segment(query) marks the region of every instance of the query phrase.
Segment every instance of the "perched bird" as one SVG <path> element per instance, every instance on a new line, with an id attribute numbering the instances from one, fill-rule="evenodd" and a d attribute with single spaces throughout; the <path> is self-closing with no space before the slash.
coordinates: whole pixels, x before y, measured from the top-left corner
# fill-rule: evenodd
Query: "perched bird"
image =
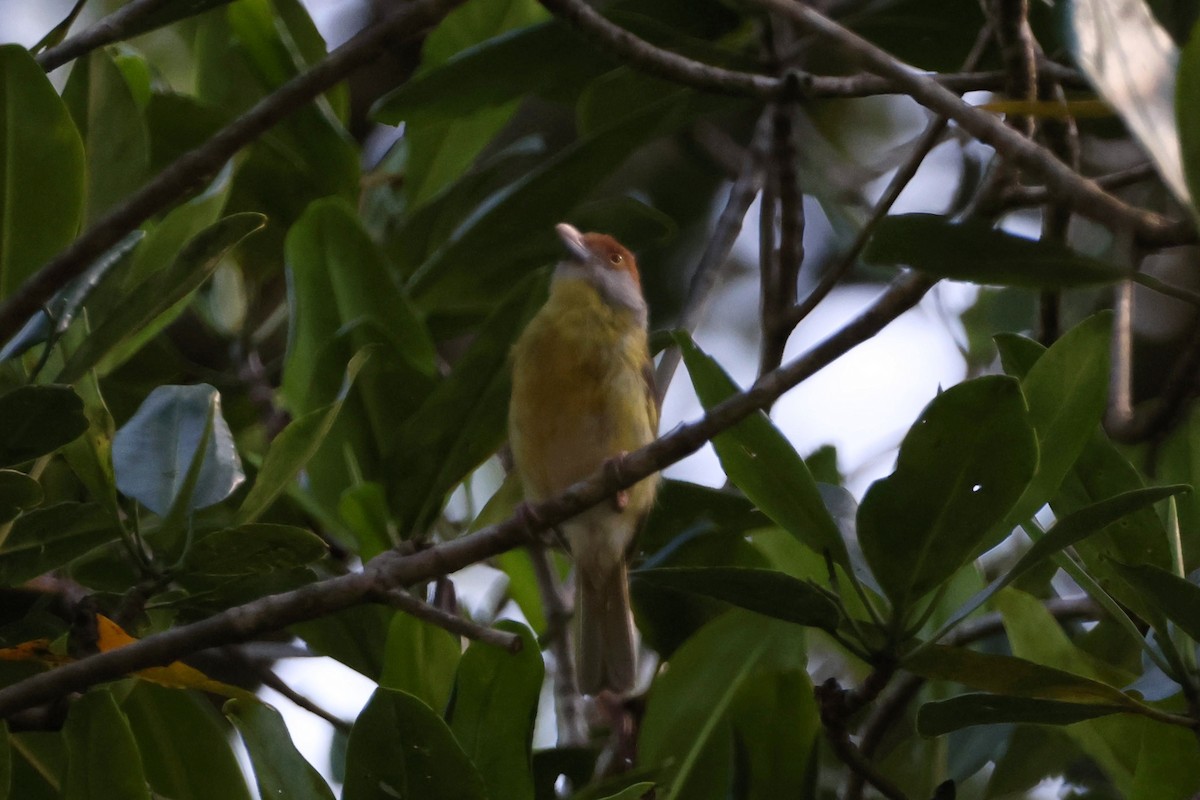
<path id="1" fill-rule="evenodd" d="M 514 347 L 509 432 L 515 465 L 530 503 L 547 499 L 598 470 L 611 459 L 649 443 L 657 436 L 658 414 L 646 328 L 647 309 L 634 256 L 610 235 L 582 232 L 565 223 L 556 227 L 568 254 L 555 268 L 548 301 L 531 321 Z M 604 689 L 625 693 L 634 685 L 635 655 L 627 573 L 627 556 L 640 523 L 652 505 L 658 481 L 657 474 L 561 525 L 577 566 L 578 670 L 581 691 L 593 695 Z"/>

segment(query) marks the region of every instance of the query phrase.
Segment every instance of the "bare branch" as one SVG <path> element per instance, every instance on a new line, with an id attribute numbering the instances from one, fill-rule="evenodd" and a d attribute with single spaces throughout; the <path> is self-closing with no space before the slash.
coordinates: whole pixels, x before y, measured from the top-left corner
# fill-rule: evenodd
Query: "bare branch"
<path id="1" fill-rule="evenodd" d="M 391 606 L 421 620 L 472 640 L 486 643 L 514 653 L 522 648 L 522 640 L 518 635 L 479 625 L 462 617 L 427 604 L 403 589 L 384 589 L 373 592 L 373 599 Z"/>
<path id="2" fill-rule="evenodd" d="M 171 0 L 132 0 L 111 14 L 107 15 L 82 32 L 39 54 L 35 59 L 39 66 L 49 72 L 69 62 L 98 48 L 126 38 L 132 24 L 166 5 Z"/>
<path id="3" fill-rule="evenodd" d="M 26 281 L 0 306 L 0 343 L 10 338 L 52 295 L 119 240 L 155 214 L 176 204 L 210 179 L 228 159 L 290 115 L 364 65 L 378 58 L 393 41 L 419 36 L 464 0 L 416 0 L 401 5 L 395 14 L 366 29 L 341 46 L 308 71 L 288 81 L 202 145 L 180 157 L 119 206 L 104 215 L 70 245 Z"/>
<path id="4" fill-rule="evenodd" d="M 927 75 L 916 73 L 886 52 L 806 5 L 786 0 L 749 0 L 755 6 L 786 15 L 804 29 L 836 43 L 848 57 L 856 58 L 872 72 L 892 81 L 899 90 L 927 108 L 946 116 L 1014 164 L 1039 176 L 1054 195 L 1068 201 L 1079 214 L 1114 227 L 1131 226 L 1145 245 L 1160 246 L 1196 240 L 1196 230 L 1189 220 L 1173 221 L 1156 213 L 1132 207 L 1077 174 L 1045 148 L 1014 131 L 994 116 L 969 104 Z"/>
<path id="5" fill-rule="evenodd" d="M 874 303 L 838 331 L 784 367 L 762 376 L 752 387 L 711 408 L 700 420 L 681 426 L 647 446 L 619 458 L 617 468 L 605 468 L 556 497 L 535 505 L 529 512 L 476 532 L 414 553 L 387 552 L 370 561 L 364 571 L 339 576 L 232 608 L 200 621 L 158 633 L 127 646 L 79 660 L 0 689 L 0 718 L 59 696 L 151 666 L 165 665 L 198 650 L 233 643 L 371 600 L 380 591 L 444 575 L 531 541 L 538 534 L 700 449 L 710 439 L 760 409 L 874 335 L 918 302 L 936 282 L 927 276 L 910 272 L 902 273 Z"/>
<path id="6" fill-rule="evenodd" d="M 573 747 L 586 745 L 588 734 L 584 713 L 583 697 L 579 690 L 570 629 L 572 610 L 564 599 L 562 588 L 555 572 L 550 551 L 538 543 L 527 548 L 532 564 L 542 603 L 547 619 L 547 630 L 543 641 L 554 655 L 554 693 L 558 724 L 558 747 Z"/>

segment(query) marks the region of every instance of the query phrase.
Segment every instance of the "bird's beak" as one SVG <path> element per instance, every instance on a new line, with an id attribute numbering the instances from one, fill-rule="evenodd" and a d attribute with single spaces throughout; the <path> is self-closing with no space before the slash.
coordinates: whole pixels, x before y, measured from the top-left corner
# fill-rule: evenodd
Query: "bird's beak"
<path id="1" fill-rule="evenodd" d="M 582 233 L 573 226 L 567 223 L 561 223 L 556 226 L 556 231 L 566 248 L 574 258 L 580 261 L 587 261 L 591 254 L 584 241 Z"/>

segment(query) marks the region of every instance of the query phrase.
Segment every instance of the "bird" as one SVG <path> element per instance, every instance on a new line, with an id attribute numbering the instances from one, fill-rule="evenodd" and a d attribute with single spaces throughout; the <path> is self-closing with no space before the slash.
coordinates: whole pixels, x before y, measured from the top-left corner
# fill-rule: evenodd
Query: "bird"
<path id="1" fill-rule="evenodd" d="M 634 255 L 609 234 L 583 232 L 563 222 L 555 227 L 567 253 L 554 269 L 548 298 L 514 344 L 509 433 L 514 466 L 523 484 L 527 504 L 548 499 L 626 454 L 653 441 L 657 434 L 659 411 L 647 331 L 648 312 Z M 624 695 L 634 687 L 636 656 L 626 563 L 641 523 L 653 505 L 660 477 L 656 473 L 559 526 L 576 566 L 576 655 L 579 689 L 590 696 L 605 690 Z"/>

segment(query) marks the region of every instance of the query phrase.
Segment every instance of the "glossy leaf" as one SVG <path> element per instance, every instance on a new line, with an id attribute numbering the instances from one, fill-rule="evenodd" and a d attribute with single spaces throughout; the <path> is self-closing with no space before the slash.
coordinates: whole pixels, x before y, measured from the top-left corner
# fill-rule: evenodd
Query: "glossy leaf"
<path id="1" fill-rule="evenodd" d="M 143 770 L 142 759 L 128 721 L 107 689 L 94 689 L 71 704 L 63 733 L 68 751 L 68 765 L 63 796 L 65 800 L 152 800 Z"/>
<path id="2" fill-rule="evenodd" d="M 1159 567 L 1149 564 L 1124 564 L 1113 562 L 1123 578 L 1145 597 L 1146 602 L 1154 607 L 1195 641 L 1200 642 L 1200 586 Z M 1160 635 L 1167 635 L 1168 631 L 1159 629 Z"/>
<path id="3" fill-rule="evenodd" d="M 14 521 L 11 532 L 0 548 L 0 586 L 16 585 L 62 566 L 77 557 L 118 538 L 119 530 L 104 509 L 100 505 L 68 502 L 29 511 Z"/>
<path id="4" fill-rule="evenodd" d="M 35 507 L 41 503 L 44 495 L 40 484 L 25 474 L 17 471 L 0 469 L 0 525 L 12 520 L 25 510 Z"/>
<path id="5" fill-rule="evenodd" d="M 12 786 L 12 747 L 7 722 L 0 723 L 0 800 L 8 800 Z"/>
<path id="6" fill-rule="evenodd" d="M 227 727 L 205 698 L 190 692 L 138 682 L 122 702 L 121 708 L 127 717 L 142 757 L 147 780 L 156 794 L 176 800 L 206 800 L 218 796 L 224 800 L 249 800 L 249 791 L 230 745 Z"/>
<path id="7" fill-rule="evenodd" d="M 92 221 L 140 187 L 149 174 L 150 152 L 149 131 L 141 108 L 126 77 L 107 50 L 99 49 L 75 62 L 63 93 L 63 98 L 84 141 L 87 171 L 87 218 Z"/>
<path id="8" fill-rule="evenodd" d="M 395 614 L 388 629 L 382 674 L 378 680 L 381 687 L 404 692 L 420 700 L 438 713 L 445 709 L 453 691 L 456 671 L 462 654 L 461 638 L 443 629 L 406 614 Z"/>
<path id="9" fill-rule="evenodd" d="M 456 741 L 447 725 L 420 700 L 401 692 L 379 688 L 359 716 L 351 732 L 347 754 L 344 800 L 482 800 L 488 796 L 483 779 Z"/>
<path id="10" fill-rule="evenodd" d="M 0 396 L 0 467 L 16 465 L 55 451 L 80 436 L 88 427 L 81 398 L 69 386 L 55 385 L 27 385 Z"/>
<path id="11" fill-rule="evenodd" d="M 328 554 L 328 547 L 320 537 L 305 529 L 289 525 L 251 523 L 217 531 L 202 538 L 193 545 L 188 554 L 188 565 L 201 574 L 214 575 L 239 575 L 269 572 L 303 565 L 319 559 Z"/>
<path id="12" fill-rule="evenodd" d="M 231 700 L 224 705 L 224 713 L 238 730 L 247 749 L 261 796 L 287 798 L 291 800 L 333 800 L 333 793 L 317 771 L 297 751 L 279 712 L 267 704 L 253 701 Z"/>
<path id="13" fill-rule="evenodd" d="M 849 558 L 845 543 L 826 509 L 806 464 L 764 413 L 757 412 L 715 438 L 712 443 L 728 476 L 758 508 L 774 521 L 816 552 L 829 555 L 836 563 L 849 568 Z M 737 392 L 738 388 L 720 366 L 696 346 L 689 336 L 681 333 L 675 336 L 698 396 L 707 410 Z"/>
<path id="14" fill-rule="evenodd" d="M 1008 377 L 991 376 L 964 382 L 941 393 L 926 407 L 901 444 L 895 472 L 871 485 L 859 508 L 857 527 L 861 547 L 874 575 L 896 607 L 902 610 L 947 579 L 975 556 L 983 538 L 1011 509 L 1035 472 L 1039 453 L 1018 383 Z"/>
<path id="15" fill-rule="evenodd" d="M 71 118 L 49 79 L 24 47 L 11 43 L 0 47 L 0 187 L 0 300 L 8 296 L 41 265 L 71 242 L 82 221 L 85 188 L 83 144 Z"/>
<path id="16" fill-rule="evenodd" d="M 316 409 L 289 423 L 272 441 L 267 450 L 252 486 L 238 512 L 237 521 L 243 525 L 255 521 L 292 482 L 318 450 L 339 415 L 350 389 L 363 365 L 369 356 L 369 351 L 361 351 L 347 364 L 342 387 L 334 401 L 325 407 Z"/>
<path id="17" fill-rule="evenodd" d="M 916 721 L 918 731 L 924 736 L 938 736 L 975 725 L 991 725 L 1007 723 L 1027 723 L 1049 725 L 1066 725 L 1122 712 L 1122 707 L 1102 704 L 1085 704 L 1017 697 L 970 693 L 956 696 L 947 700 L 925 703 L 918 711 Z"/>
<path id="18" fill-rule="evenodd" d="M 1039 458 L 1037 471 L 1020 499 L 1009 515 L 1010 522 L 1017 524 L 1031 516 L 1054 495 L 1097 428 L 1107 404 L 1109 373 L 1109 348 L 1111 313 L 1103 312 L 1092 316 L 1063 335 L 1039 358 L 1022 380 L 1022 390 L 1029 407 L 1029 418 L 1037 435 Z"/>
<path id="19" fill-rule="evenodd" d="M 1072 50 L 1076 61 L 1097 91 L 1120 115 L 1126 126 L 1150 157 L 1167 186 L 1181 203 L 1188 205 L 1188 191 L 1181 159 L 1180 144 L 1175 125 L 1176 67 L 1179 57 L 1178 48 L 1156 19 L 1149 4 L 1143 0 L 1075 0 L 1070 7 L 1069 20 Z"/>
<path id="20" fill-rule="evenodd" d="M 639 570 L 632 574 L 635 579 L 666 587 L 708 596 L 771 617 L 800 625 L 835 630 L 842 616 L 833 601 L 813 585 L 775 570 L 738 567 L 675 567 Z"/>
<path id="21" fill-rule="evenodd" d="M 1027 239 L 993 228 L 990 222 L 978 219 L 952 223 L 945 216 L 930 214 L 905 214 L 885 217 L 877 227 L 864 253 L 867 263 L 886 265 L 906 265 L 935 276 L 984 284 L 1050 289 L 1107 284 L 1129 277 L 1125 270 L 1102 261 L 1079 254 L 1058 243 Z"/>
<path id="22" fill-rule="evenodd" d="M 117 431 L 113 444 L 113 458 L 117 484 L 122 493 L 137 500 L 156 514 L 165 516 L 184 488 L 189 466 L 197 455 L 210 414 L 212 418 L 212 435 L 207 440 L 197 480 L 188 503 L 191 510 L 208 507 L 226 498 L 245 478 L 229 426 L 220 411 L 220 393 L 206 383 L 193 386 L 160 386 L 153 390 L 130 420 Z"/>
<path id="23" fill-rule="evenodd" d="M 384 665 L 385 649 L 390 620 L 396 615 L 391 610 L 374 605 L 353 606 L 336 614 L 327 614 L 316 619 L 294 625 L 292 629 L 314 652 L 334 658 L 372 680 L 379 680 Z"/>
<path id="24" fill-rule="evenodd" d="M 483 779 L 489 796 L 532 800 L 534 791 L 530 752 L 534 725 L 544 674 L 544 667 L 537 641 L 527 627 L 518 623 L 505 621 L 496 625 L 499 629 L 519 634 L 523 647 L 515 654 L 481 642 L 472 642 L 459 663 L 453 703 L 448 718 L 451 731 Z"/>
<path id="25" fill-rule="evenodd" d="M 755 684 L 770 675 L 791 674 L 791 680 L 800 681 L 800 695 L 812 696 L 804 670 L 803 634 L 792 625 L 735 609 L 710 623 L 678 649 L 670 660 L 670 668 L 658 678 L 649 697 L 639 741 L 638 765 L 661 770 L 661 782 L 670 788 L 660 794 L 666 800 L 706 800 L 726 797 L 730 779 L 731 755 L 734 741 L 732 724 L 743 691 L 753 691 Z M 819 731 L 814 707 L 809 702 L 778 708 L 776 713 L 790 715 L 789 724 L 804 730 L 809 740 Z M 793 786 L 783 796 L 798 796 L 800 787 Z M 788 757 L 797 757 L 789 748 Z"/>
<path id="26" fill-rule="evenodd" d="M 956 612 L 942 628 L 942 633 L 960 622 L 1002 589 L 1024 575 L 1048 557 L 1069 547 L 1100 531 L 1124 517 L 1168 497 L 1189 491 L 1190 487 L 1181 485 L 1133 490 L 1071 512 L 1057 521 L 1049 531 L 1035 542 L 1006 573 L 974 596 Z"/>
<path id="27" fill-rule="evenodd" d="M 191 239 L 169 267 L 153 274 L 132 289 L 122 304 L 103 320 L 64 366 L 57 379 L 64 383 L 73 383 L 114 349 L 149 325 L 198 288 L 211 275 L 227 252 L 247 236 L 263 226 L 264 218 L 261 214 L 245 213 L 227 217 Z"/>

